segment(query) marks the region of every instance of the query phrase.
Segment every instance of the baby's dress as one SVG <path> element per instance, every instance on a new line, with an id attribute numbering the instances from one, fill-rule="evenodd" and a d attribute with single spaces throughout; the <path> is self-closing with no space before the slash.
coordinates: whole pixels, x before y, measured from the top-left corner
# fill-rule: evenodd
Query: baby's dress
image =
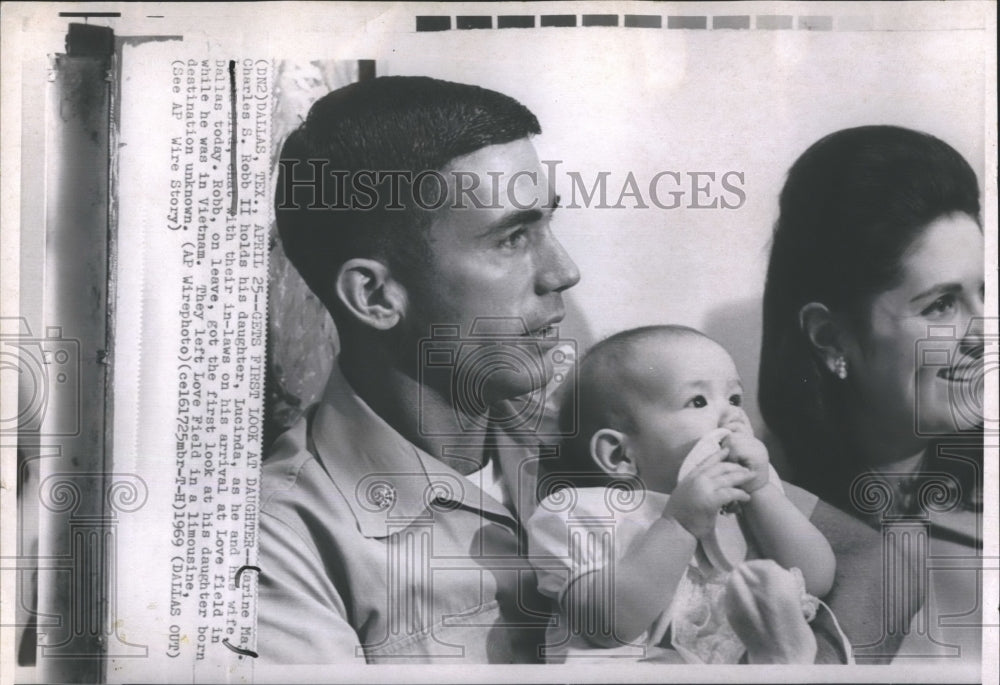
<path id="1" fill-rule="evenodd" d="M 624 557 L 634 542 L 660 518 L 669 497 L 660 493 L 639 490 L 632 492 L 601 487 L 566 488 L 546 497 L 527 523 L 530 557 L 536 569 L 539 590 L 561 606 L 564 595 L 576 580 Z M 721 570 L 709 560 L 717 551 L 706 551 L 700 543 L 675 591 L 671 604 L 634 643 L 606 649 L 594 647 L 581 636 L 572 634 L 564 612 L 554 617 L 547 631 L 546 660 L 551 663 L 614 659 L 639 660 L 665 648 L 676 650 L 678 663 L 732 664 L 739 662 L 746 650 L 727 620 L 723 599 L 730 571 Z M 804 581 L 798 569 L 792 569 L 800 585 L 806 619 L 810 621 L 815 614 L 817 600 L 806 595 Z M 739 530 L 734 515 L 720 515 L 720 529 Z M 755 558 L 754 550 L 746 549 L 746 558 Z M 780 485 L 780 481 L 772 470 L 771 481 Z M 678 547 L 683 544 L 682 534 L 678 533 Z"/>

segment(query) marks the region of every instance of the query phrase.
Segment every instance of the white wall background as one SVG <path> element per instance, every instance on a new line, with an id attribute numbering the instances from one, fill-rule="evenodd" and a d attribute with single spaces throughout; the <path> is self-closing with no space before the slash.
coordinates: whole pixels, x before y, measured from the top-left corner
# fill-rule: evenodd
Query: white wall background
<path id="1" fill-rule="evenodd" d="M 563 160 L 560 170 L 577 170 L 591 183 L 598 170 L 609 170 L 609 203 L 613 204 L 629 170 L 643 186 L 659 171 L 742 171 L 747 202 L 738 209 L 560 209 L 553 228 L 577 263 L 584 277 L 568 296 L 577 310 L 563 328 L 589 342 L 628 327 L 667 322 L 691 325 L 712 334 L 730 349 L 745 380 L 752 417 L 762 427 L 756 408 L 756 383 L 760 329 L 760 308 L 771 230 L 777 215 L 777 197 L 789 166 L 813 141 L 838 129 L 867 124 L 895 124 L 927 131 L 954 145 L 984 179 L 984 76 L 982 32 L 954 33 L 929 30 L 884 32 L 726 31 L 582 28 L 526 31 L 513 49 L 508 30 L 436 33 L 436 51 L 398 45 L 380 73 L 425 75 L 481 85 L 513 95 L 537 114 L 544 132 L 535 140 L 541 159 Z M 561 174 L 557 187 L 567 205 L 571 181 Z"/>
<path id="2" fill-rule="evenodd" d="M 563 160 L 562 169 L 582 172 L 585 178 L 607 170 L 612 196 L 630 170 L 643 183 L 660 171 L 743 171 L 747 201 L 739 210 L 560 209 L 554 227 L 584 275 L 568 297 L 571 313 L 562 329 L 585 344 L 627 327 L 671 321 L 698 327 L 720 339 L 733 353 L 747 386 L 751 415 L 761 427 L 755 406 L 759 311 L 771 228 L 776 217 L 777 197 L 789 165 L 817 138 L 841 128 L 874 123 L 896 124 L 927 131 L 952 144 L 968 159 L 984 184 L 996 188 L 996 164 L 995 3 L 957 0 L 947 3 L 737 2 L 340 3 L 175 5 L 169 8 L 117 4 L 122 19 L 93 20 L 126 35 L 180 34 L 220 54 L 306 60 L 377 59 L 379 75 L 426 75 L 490 87 L 518 98 L 538 115 L 544 131 L 535 142 L 542 159 Z M 578 24 L 583 13 L 661 15 L 664 28 L 541 28 L 456 30 L 456 15 L 503 15 L 576 14 Z M 62 51 L 66 23 L 55 10 L 75 7 L 58 5 L 21 21 L 19 40 L 37 55 Z M 667 17 L 676 15 L 727 15 L 750 15 L 749 30 L 671 30 Z M 452 16 L 451 31 L 417 33 L 414 18 L 419 15 Z M 792 30 L 757 29 L 757 15 L 794 16 Z M 995 269 L 996 213 L 987 206 L 987 258 Z M 799 30 L 802 16 L 830 16 L 833 30 Z M 558 190 L 568 195 L 568 179 L 561 177 Z"/>

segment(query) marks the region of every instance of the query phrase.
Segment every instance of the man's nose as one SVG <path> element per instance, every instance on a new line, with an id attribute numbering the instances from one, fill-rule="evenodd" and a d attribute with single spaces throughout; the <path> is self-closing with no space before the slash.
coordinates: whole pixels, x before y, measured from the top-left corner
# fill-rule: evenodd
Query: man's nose
<path id="1" fill-rule="evenodd" d="M 546 234 L 538 267 L 539 271 L 536 290 L 540 295 L 550 292 L 561 292 L 577 284 L 580 279 L 580 271 L 561 243 L 547 227 Z"/>

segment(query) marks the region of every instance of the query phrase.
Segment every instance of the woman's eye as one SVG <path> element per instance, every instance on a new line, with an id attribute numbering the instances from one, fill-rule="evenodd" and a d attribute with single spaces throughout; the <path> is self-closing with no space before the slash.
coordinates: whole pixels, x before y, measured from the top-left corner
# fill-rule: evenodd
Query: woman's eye
<path id="1" fill-rule="evenodd" d="M 686 404 L 687 407 L 700 408 L 707 406 L 707 401 L 705 397 L 701 395 L 697 395 L 689 400 Z"/>
<path id="2" fill-rule="evenodd" d="M 505 248 L 515 248 L 521 246 L 527 238 L 527 227 L 521 227 L 504 237 L 500 242 L 500 247 Z"/>
<path id="3" fill-rule="evenodd" d="M 921 316 L 934 317 L 941 317 L 950 313 L 956 308 L 956 299 L 954 294 L 945 294 L 935 300 L 921 312 Z"/>
<path id="4" fill-rule="evenodd" d="M 742 407 L 742 395 L 734 394 L 729 399 L 730 404 L 737 407 Z"/>

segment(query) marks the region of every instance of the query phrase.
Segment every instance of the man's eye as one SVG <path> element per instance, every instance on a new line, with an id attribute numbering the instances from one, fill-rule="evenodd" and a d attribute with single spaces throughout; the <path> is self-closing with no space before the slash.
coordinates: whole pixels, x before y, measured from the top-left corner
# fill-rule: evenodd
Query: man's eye
<path id="1" fill-rule="evenodd" d="M 955 295 L 949 293 L 939 297 L 921 312 L 922 316 L 937 318 L 945 316 L 953 312 L 956 306 L 956 299 Z"/>
<path id="2" fill-rule="evenodd" d="M 742 401 L 742 395 L 738 394 L 733 394 L 735 395 L 730 396 L 729 400 L 730 404 L 737 407 L 741 407 L 743 402 Z"/>
<path id="3" fill-rule="evenodd" d="M 527 227 L 521 227 L 507 235 L 500 241 L 499 246 L 503 248 L 516 248 L 521 246 L 527 239 Z"/>
<path id="4" fill-rule="evenodd" d="M 702 408 L 707 406 L 707 401 L 705 397 L 701 395 L 697 395 L 689 400 L 686 404 L 685 407 Z"/>

